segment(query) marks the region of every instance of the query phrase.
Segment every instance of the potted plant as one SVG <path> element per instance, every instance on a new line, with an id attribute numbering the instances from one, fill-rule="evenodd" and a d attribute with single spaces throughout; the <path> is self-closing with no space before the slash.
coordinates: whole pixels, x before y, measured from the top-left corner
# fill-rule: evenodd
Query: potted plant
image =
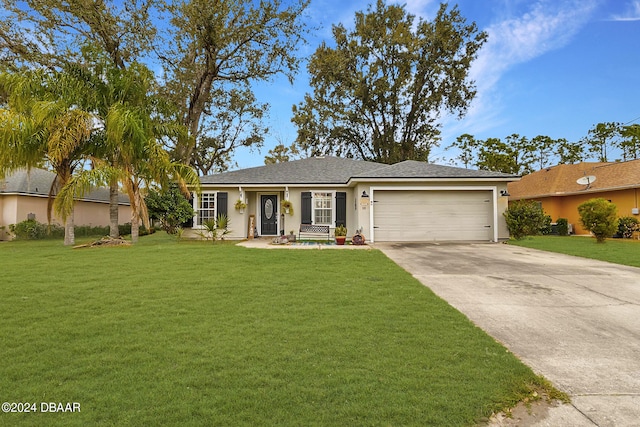
<path id="1" fill-rule="evenodd" d="M 282 200 L 281 205 L 282 208 L 284 212 L 288 214 L 293 215 L 293 205 L 291 201 L 289 200 Z"/>
<path id="2" fill-rule="evenodd" d="M 287 237 L 289 242 L 296 242 L 296 237 L 295 232 L 294 230 L 290 230 L 288 237 Z"/>
<path id="3" fill-rule="evenodd" d="M 347 228 L 343 225 L 341 224 L 335 228 L 334 233 L 337 246 L 338 245 L 344 245 L 345 243 L 347 232 Z"/>
<path id="4" fill-rule="evenodd" d="M 234 204 L 236 210 L 240 211 L 240 213 L 244 213 L 244 210 L 247 206 L 245 202 L 243 200 L 239 199 L 235 202 L 235 206 Z"/>

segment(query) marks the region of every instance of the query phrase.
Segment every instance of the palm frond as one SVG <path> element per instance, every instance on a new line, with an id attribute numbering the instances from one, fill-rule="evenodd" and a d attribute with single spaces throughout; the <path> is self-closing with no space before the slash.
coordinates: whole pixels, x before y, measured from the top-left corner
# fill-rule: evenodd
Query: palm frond
<path id="1" fill-rule="evenodd" d="M 113 180 L 117 180 L 121 178 L 121 172 L 115 168 L 103 164 L 101 167 L 90 170 L 84 170 L 70 179 L 58 193 L 56 197 L 54 206 L 56 212 L 65 220 L 72 211 L 76 200 L 82 198 L 93 189 L 106 185 Z"/>

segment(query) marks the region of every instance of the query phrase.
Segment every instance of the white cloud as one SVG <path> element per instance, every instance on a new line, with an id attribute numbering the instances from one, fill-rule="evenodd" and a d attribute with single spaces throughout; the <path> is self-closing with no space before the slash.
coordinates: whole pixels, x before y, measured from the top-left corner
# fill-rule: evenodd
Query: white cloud
<path id="1" fill-rule="evenodd" d="M 636 21 L 640 20 L 640 0 L 632 0 L 629 4 L 625 13 L 620 15 L 616 14 L 611 16 L 611 20 L 616 21 Z"/>
<path id="2" fill-rule="evenodd" d="M 465 132 L 473 134 L 487 130 L 496 125 L 500 111 L 500 93 L 497 86 L 502 76 L 514 66 L 531 60 L 548 52 L 562 47 L 569 43 L 588 20 L 597 6 L 598 0 L 539 0 L 533 3 L 525 2 L 528 8 L 515 17 L 508 17 L 489 26 L 485 30 L 488 34 L 488 40 L 481 50 L 470 71 L 470 76 L 476 83 L 478 93 L 464 120 L 456 123 L 452 118 L 446 120 L 443 138 L 453 140 L 458 135 Z M 511 12 L 518 10 L 519 2 L 509 2 Z"/>
<path id="3" fill-rule="evenodd" d="M 412 14 L 425 19 L 429 18 L 428 12 L 432 12 L 433 7 L 434 3 L 436 6 L 439 2 L 435 0 L 408 0 L 404 3 L 407 11 Z"/>
<path id="4" fill-rule="evenodd" d="M 596 5 L 596 1 L 568 1 L 556 2 L 538 1 L 527 12 L 516 18 L 508 19 L 492 25 L 486 29 L 489 36 L 488 41 L 481 51 L 471 71 L 472 77 L 481 85 L 485 87 L 492 87 L 503 73 L 515 65 L 526 62 L 547 52 L 565 46 L 585 24 Z"/>

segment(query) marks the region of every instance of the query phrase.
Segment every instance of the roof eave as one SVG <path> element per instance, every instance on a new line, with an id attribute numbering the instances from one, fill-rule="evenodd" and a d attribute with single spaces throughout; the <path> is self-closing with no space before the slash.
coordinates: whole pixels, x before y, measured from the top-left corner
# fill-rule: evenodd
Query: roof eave
<path id="1" fill-rule="evenodd" d="M 549 193 L 533 195 L 513 196 L 513 200 L 518 200 L 539 198 L 554 197 L 572 196 L 573 195 L 592 194 L 613 191 L 619 191 L 623 190 L 636 189 L 640 188 L 640 184 L 632 184 L 623 186 L 611 187 L 599 189 L 594 189 L 575 191 L 563 192 Z"/>
<path id="2" fill-rule="evenodd" d="M 512 182 L 519 181 L 521 177 L 410 177 L 388 178 L 383 178 L 365 177 L 367 178 L 358 177 L 350 180 L 350 182 L 356 183 L 363 182 L 418 182 L 418 181 L 422 182 L 426 181 L 433 182 L 449 182 L 453 181 L 457 182 L 462 181 L 485 182 Z"/>

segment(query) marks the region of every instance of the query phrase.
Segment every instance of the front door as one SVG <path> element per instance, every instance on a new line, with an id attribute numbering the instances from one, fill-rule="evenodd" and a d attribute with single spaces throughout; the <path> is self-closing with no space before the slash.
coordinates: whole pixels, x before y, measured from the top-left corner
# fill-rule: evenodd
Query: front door
<path id="1" fill-rule="evenodd" d="M 278 218 L 277 199 L 277 195 L 261 195 L 261 235 L 278 235 Z"/>

